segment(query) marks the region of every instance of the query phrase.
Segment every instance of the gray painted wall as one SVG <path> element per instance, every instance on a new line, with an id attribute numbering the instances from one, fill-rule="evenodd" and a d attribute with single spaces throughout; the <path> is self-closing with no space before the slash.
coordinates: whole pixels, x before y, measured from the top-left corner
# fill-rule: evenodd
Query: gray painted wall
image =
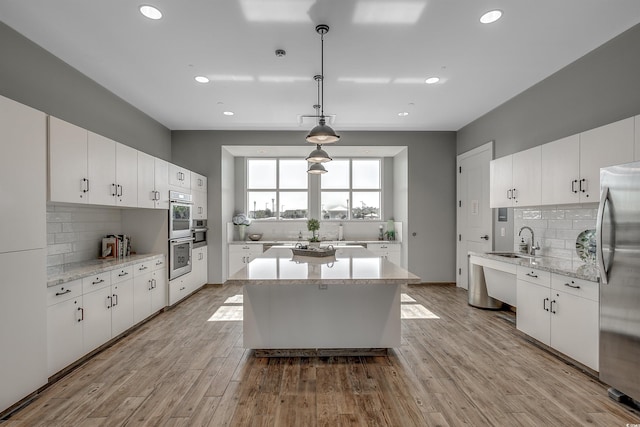
<path id="1" fill-rule="evenodd" d="M 92 131 L 157 157 L 171 161 L 171 135 L 168 129 L 59 59 L 44 50 L 4 24 L 0 22 L 0 90 L 0 95 L 4 96 Z"/>
<path id="2" fill-rule="evenodd" d="M 406 230 L 408 237 L 404 242 L 408 247 L 408 269 L 422 278 L 423 282 L 455 282 L 455 276 L 455 145 L 455 132 L 341 132 L 342 138 L 340 144 L 359 146 L 376 145 L 407 146 L 408 168 L 408 210 Z M 228 183 L 221 182 L 224 173 L 227 180 L 232 173 L 221 171 L 222 145 L 254 145 L 283 146 L 304 144 L 304 130 L 299 132 L 287 131 L 172 131 L 172 161 L 208 177 L 208 194 L 209 224 L 213 238 L 209 245 L 209 280 L 215 283 L 221 281 L 223 246 L 227 244 L 224 239 L 223 224 L 230 220 L 233 213 L 233 204 L 228 202 L 228 196 L 223 196 L 221 189 L 228 188 Z M 401 172 L 394 165 L 395 175 Z"/>
<path id="3" fill-rule="evenodd" d="M 495 158 L 501 157 L 622 119 L 640 114 L 640 33 L 640 25 L 637 25 L 483 116 L 459 130 L 457 134 L 457 153 L 461 154 L 490 140 L 495 140 Z M 508 209 L 509 223 L 498 223 L 496 212 L 494 212 L 494 250 L 513 250 L 513 209 Z M 499 237 L 499 229 L 507 224 L 507 237 Z"/>

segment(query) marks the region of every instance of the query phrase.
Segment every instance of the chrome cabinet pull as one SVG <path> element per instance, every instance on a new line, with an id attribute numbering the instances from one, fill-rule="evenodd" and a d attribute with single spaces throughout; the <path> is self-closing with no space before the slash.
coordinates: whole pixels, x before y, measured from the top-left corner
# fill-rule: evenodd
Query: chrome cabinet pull
<path id="1" fill-rule="evenodd" d="M 70 289 L 67 289 L 62 292 L 56 292 L 55 296 L 59 296 L 72 292 Z"/>
<path id="2" fill-rule="evenodd" d="M 573 281 L 571 282 L 572 284 L 567 283 L 563 284 L 568 287 L 576 289 L 580 289 L 580 286 L 578 285 L 573 284 L 576 283 Z"/>
<path id="3" fill-rule="evenodd" d="M 554 304 L 557 304 L 557 301 L 556 300 L 552 300 L 550 305 L 550 309 L 551 313 L 556 314 L 557 312 L 554 308 Z"/>
<path id="4" fill-rule="evenodd" d="M 92 284 L 94 285 L 99 284 L 104 282 L 104 279 L 101 279 L 97 281 L 93 281 Z"/>
<path id="5" fill-rule="evenodd" d="M 80 318 L 76 321 L 80 322 L 84 320 L 84 309 L 82 307 L 78 307 L 77 310 L 78 312 L 79 310 L 81 315 Z"/>
<path id="6" fill-rule="evenodd" d="M 89 191 L 89 180 L 85 178 L 83 178 L 82 181 L 82 192 L 85 193 Z"/>
<path id="7" fill-rule="evenodd" d="M 511 200 L 512 198 L 512 191 L 513 190 L 509 189 L 507 191 L 507 199 Z"/>
<path id="8" fill-rule="evenodd" d="M 485 240 L 489 241 L 487 240 L 489 240 L 489 236 L 487 235 L 483 235 L 485 236 L 481 236 L 480 239 Z"/>
<path id="9" fill-rule="evenodd" d="M 112 183 L 112 194 L 110 195 L 114 196 L 117 196 L 117 187 L 115 183 Z"/>
<path id="10" fill-rule="evenodd" d="M 112 298 L 111 296 L 107 296 L 107 301 L 108 299 L 107 306 L 106 308 L 109 309 L 112 307 Z"/>
<path id="11" fill-rule="evenodd" d="M 549 311 L 549 308 L 547 308 L 547 303 L 549 300 L 549 298 L 545 298 L 543 301 L 543 308 L 545 311 Z"/>
<path id="12" fill-rule="evenodd" d="M 517 199 L 518 195 L 517 189 L 515 187 L 512 191 L 513 199 Z"/>
<path id="13" fill-rule="evenodd" d="M 144 266 L 139 267 L 139 271 L 142 271 L 147 269 L 149 267 L 142 265 Z"/>
<path id="14" fill-rule="evenodd" d="M 532 273 L 526 273 L 526 277 L 527 276 L 534 278 L 538 278 L 538 275 L 536 275 Z"/>
<path id="15" fill-rule="evenodd" d="M 583 179 L 580 180 L 579 188 L 580 192 L 585 193 L 587 190 L 587 180 L 583 178 Z M 584 189 L 583 186 L 583 182 L 584 184 Z"/>
<path id="16" fill-rule="evenodd" d="M 124 271 L 120 273 L 119 276 L 119 277 L 123 277 L 129 274 L 127 273 L 129 272 Z"/>
<path id="17" fill-rule="evenodd" d="M 116 195 L 119 197 L 123 196 L 123 186 L 118 184 L 116 187 L 117 190 Z"/>
<path id="18" fill-rule="evenodd" d="M 576 179 L 571 181 L 571 192 L 576 193 L 578 193 L 578 191 L 575 187 L 577 183 L 578 185 L 578 180 Z"/>
<path id="19" fill-rule="evenodd" d="M 164 263 L 162 261 L 158 260 L 155 265 L 161 265 Z"/>
<path id="20" fill-rule="evenodd" d="M 113 300 L 111 301 L 115 300 L 112 305 L 115 306 L 119 305 L 118 304 L 118 296 L 117 294 L 113 294 Z"/>

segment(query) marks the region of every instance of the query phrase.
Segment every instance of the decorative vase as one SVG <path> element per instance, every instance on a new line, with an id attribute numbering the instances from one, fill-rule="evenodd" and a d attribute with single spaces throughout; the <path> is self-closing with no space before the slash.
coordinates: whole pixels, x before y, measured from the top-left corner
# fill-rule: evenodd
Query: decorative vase
<path id="1" fill-rule="evenodd" d="M 240 241 L 244 241 L 245 239 L 247 225 L 238 225 L 238 229 L 239 239 Z"/>

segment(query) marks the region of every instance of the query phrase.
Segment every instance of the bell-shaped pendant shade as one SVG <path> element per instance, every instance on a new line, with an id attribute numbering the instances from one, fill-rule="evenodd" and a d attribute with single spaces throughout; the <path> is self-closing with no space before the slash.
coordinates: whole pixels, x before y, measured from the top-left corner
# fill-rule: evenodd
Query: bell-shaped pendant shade
<path id="1" fill-rule="evenodd" d="M 309 168 L 307 172 L 310 174 L 323 174 L 327 172 L 327 171 L 321 163 L 310 163 L 310 164 Z"/>
<path id="2" fill-rule="evenodd" d="M 330 126 L 326 125 L 326 122 L 324 116 L 320 117 L 319 124 L 310 131 L 306 138 L 306 141 L 311 143 L 318 144 L 328 144 L 337 142 L 340 138 Z"/>
<path id="3" fill-rule="evenodd" d="M 318 144 L 316 149 L 312 151 L 306 159 L 308 162 L 315 163 L 323 163 L 331 161 L 332 159 L 328 154 L 326 151 L 322 150 L 322 146 Z"/>

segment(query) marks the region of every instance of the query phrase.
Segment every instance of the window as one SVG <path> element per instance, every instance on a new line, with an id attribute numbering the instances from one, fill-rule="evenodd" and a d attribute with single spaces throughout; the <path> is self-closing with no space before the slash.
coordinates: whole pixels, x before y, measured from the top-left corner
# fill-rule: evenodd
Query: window
<path id="1" fill-rule="evenodd" d="M 268 220 L 283 219 L 306 219 L 308 214 L 308 183 L 307 164 L 306 160 L 292 159 L 247 159 L 247 212 L 251 218 Z"/>
<path id="2" fill-rule="evenodd" d="M 321 217 L 325 220 L 378 220 L 382 219 L 381 204 L 381 159 L 345 159 L 343 160 L 335 160 L 324 165 L 328 173 L 321 175 Z"/>

